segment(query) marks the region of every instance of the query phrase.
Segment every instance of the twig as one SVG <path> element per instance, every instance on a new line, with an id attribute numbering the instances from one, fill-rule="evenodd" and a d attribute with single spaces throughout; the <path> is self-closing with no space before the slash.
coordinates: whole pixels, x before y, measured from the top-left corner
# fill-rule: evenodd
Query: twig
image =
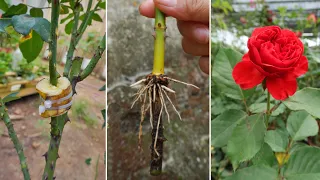
<path id="1" fill-rule="evenodd" d="M 77 35 L 78 26 L 80 11 L 80 5 L 81 5 L 78 0 L 75 5 L 74 16 L 74 23 L 73 27 L 72 32 L 70 43 L 66 58 L 66 62 L 64 70 L 63 76 L 68 77 L 70 69 L 72 64 L 72 60 L 76 46 L 77 45 L 75 39 L 76 41 Z"/>
<path id="2" fill-rule="evenodd" d="M 8 114 L 5 106 L 1 98 L 0 101 L 0 108 L 1 118 L 4 122 L 8 130 L 9 138 L 10 136 L 11 140 L 13 143 L 19 158 L 20 162 L 21 169 L 24 177 L 24 180 L 30 180 L 30 175 L 29 173 L 25 155 L 24 154 L 23 147 L 20 142 L 15 131 L 12 123 Z"/>
<path id="3" fill-rule="evenodd" d="M 93 70 L 98 62 L 101 58 L 104 51 L 105 51 L 106 45 L 106 36 L 104 33 L 104 35 L 101 41 L 100 40 L 100 44 L 99 46 L 95 52 L 94 56 L 93 57 L 88 65 L 83 71 L 80 76 L 80 81 L 81 81 L 87 77 Z"/>

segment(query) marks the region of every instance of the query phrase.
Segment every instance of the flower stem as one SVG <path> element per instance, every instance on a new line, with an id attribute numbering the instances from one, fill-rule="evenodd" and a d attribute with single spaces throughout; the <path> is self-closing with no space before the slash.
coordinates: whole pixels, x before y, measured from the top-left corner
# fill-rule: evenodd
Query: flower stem
<path id="1" fill-rule="evenodd" d="M 268 91 L 267 96 L 267 103 L 266 118 L 266 128 L 268 128 L 268 125 L 271 112 L 270 111 L 270 94 Z"/>
<path id="2" fill-rule="evenodd" d="M 21 169 L 24 177 L 24 180 L 30 180 L 30 175 L 29 173 L 25 155 L 24 154 L 23 147 L 20 142 L 15 131 L 12 123 L 8 114 L 5 106 L 1 98 L 0 100 L 0 106 L 1 118 L 4 122 L 8 130 L 8 133 L 10 138 L 13 143 L 19 158 L 20 162 Z"/>
<path id="3" fill-rule="evenodd" d="M 165 16 L 157 7 L 155 10 L 155 28 L 154 26 L 155 32 L 154 52 L 154 55 L 153 70 L 152 73 L 154 75 L 159 75 L 164 74 L 164 65 L 165 45 L 165 33 L 166 27 L 165 20 Z"/>
<path id="4" fill-rule="evenodd" d="M 59 18 L 60 5 L 60 1 L 58 0 L 54 0 L 52 1 L 51 20 L 51 38 L 49 43 L 49 47 L 51 54 L 51 55 L 49 63 L 50 81 L 51 84 L 55 86 L 57 85 L 57 77 L 56 68 L 57 50 L 57 38 Z"/>

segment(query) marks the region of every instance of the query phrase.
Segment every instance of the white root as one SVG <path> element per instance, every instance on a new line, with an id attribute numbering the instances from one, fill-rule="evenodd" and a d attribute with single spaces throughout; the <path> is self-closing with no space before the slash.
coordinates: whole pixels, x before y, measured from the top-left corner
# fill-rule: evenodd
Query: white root
<path id="1" fill-rule="evenodd" d="M 168 122 L 170 123 L 170 118 L 164 96 L 164 93 L 166 97 L 179 117 L 180 120 L 182 120 L 180 114 L 177 110 L 167 93 L 167 92 L 175 94 L 175 91 L 165 86 L 155 82 L 152 78 L 148 83 L 140 88 L 135 95 L 136 95 L 136 97 L 131 107 L 132 108 L 139 99 L 143 102 L 141 108 L 140 130 L 139 131 L 139 147 L 141 143 L 142 128 L 142 124 L 146 113 L 149 109 L 150 115 L 150 123 L 153 130 L 153 110 L 152 103 L 156 101 L 157 92 L 157 88 L 158 88 L 158 92 L 161 105 L 160 113 L 159 113 L 154 144 L 153 148 L 158 157 L 160 156 L 160 155 L 156 148 L 159 132 L 160 120 L 164 109 L 166 114 L 168 118 Z M 200 88 L 192 84 L 191 84 L 174 79 L 168 77 L 164 77 L 165 79 L 189 86 L 191 86 L 195 88 L 200 89 Z M 146 79 L 142 79 L 131 85 L 129 86 L 133 87 L 146 82 L 148 80 Z M 145 109 L 147 99 L 149 100 L 149 104 Z"/>
<path id="2" fill-rule="evenodd" d="M 163 105 L 163 103 L 161 103 L 161 107 L 160 112 L 158 118 L 158 122 L 157 126 L 155 139 L 154 146 L 154 150 L 158 157 L 160 156 L 156 148 L 157 141 L 159 128 L 161 115 L 162 115 Z"/>
<path id="3" fill-rule="evenodd" d="M 150 85 L 152 81 L 152 79 L 143 89 L 142 91 L 141 89 L 141 91 L 137 96 L 132 105 L 131 108 L 132 109 L 134 105 L 139 99 L 140 97 L 144 92 L 146 90 L 151 86 L 153 85 Z"/>
<path id="4" fill-rule="evenodd" d="M 167 77 L 163 77 L 166 79 L 179 83 L 189 86 L 191 86 L 197 89 L 201 89 L 200 88 L 192 84 L 184 82 L 174 79 Z"/>
<path id="5" fill-rule="evenodd" d="M 171 104 L 173 108 L 179 117 L 179 118 L 182 122 L 182 119 L 179 113 L 175 107 L 171 100 L 165 91 L 163 90 L 164 93 Z"/>
<path id="6" fill-rule="evenodd" d="M 139 134 L 139 138 L 138 136 L 139 142 L 139 148 L 141 144 L 142 127 L 142 124 L 144 120 L 145 114 L 145 109 L 144 109 L 147 96 L 147 90 L 144 94 L 143 105 L 142 103 L 141 110 L 141 117 L 140 121 Z"/>
<path id="7" fill-rule="evenodd" d="M 155 102 L 156 94 L 156 85 L 154 85 L 153 88 L 153 102 Z"/>
<path id="8" fill-rule="evenodd" d="M 162 93 L 163 89 L 161 88 L 160 87 L 158 83 L 158 86 L 160 90 L 159 89 L 160 99 L 161 103 L 164 105 L 164 108 L 168 118 L 168 122 L 170 125 L 170 117 L 168 112 L 167 109 L 164 98 Z"/>
<path id="9" fill-rule="evenodd" d="M 153 120 L 152 105 L 152 98 L 151 93 L 151 89 L 150 87 L 148 91 L 149 95 L 149 99 L 150 113 L 150 122 L 152 129 L 153 127 Z"/>
<path id="10" fill-rule="evenodd" d="M 130 85 L 130 87 L 133 87 L 145 82 L 146 80 L 147 79 L 142 79 Z"/>
<path id="11" fill-rule="evenodd" d="M 169 92 L 174 93 L 175 93 L 175 91 L 163 85 L 161 85 L 162 88 Z"/>

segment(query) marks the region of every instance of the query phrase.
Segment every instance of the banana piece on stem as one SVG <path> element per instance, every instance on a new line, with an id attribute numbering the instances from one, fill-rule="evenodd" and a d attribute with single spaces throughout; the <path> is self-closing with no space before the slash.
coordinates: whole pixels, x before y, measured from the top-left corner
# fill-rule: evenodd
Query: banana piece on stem
<path id="1" fill-rule="evenodd" d="M 50 82 L 49 78 L 46 78 L 42 80 L 36 85 L 36 89 L 41 97 L 43 101 L 39 107 L 39 114 L 43 117 L 45 118 L 58 116 L 66 112 L 70 109 L 72 102 L 72 89 L 70 81 L 65 77 L 60 77 L 58 80 L 57 86 L 53 86 Z"/>

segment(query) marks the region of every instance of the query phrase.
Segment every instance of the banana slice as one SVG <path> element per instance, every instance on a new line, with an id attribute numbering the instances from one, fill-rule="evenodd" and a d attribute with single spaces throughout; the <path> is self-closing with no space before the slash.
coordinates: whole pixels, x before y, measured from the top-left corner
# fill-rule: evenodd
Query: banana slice
<path id="1" fill-rule="evenodd" d="M 39 107 L 39 114 L 44 118 L 57 116 L 62 114 L 69 110 L 71 106 L 72 100 L 72 89 L 70 81 L 65 77 L 60 77 L 58 80 L 57 86 L 54 86 L 50 84 L 50 79 L 46 78 L 42 80 L 36 85 L 36 89 L 43 100 L 43 101 Z"/>

